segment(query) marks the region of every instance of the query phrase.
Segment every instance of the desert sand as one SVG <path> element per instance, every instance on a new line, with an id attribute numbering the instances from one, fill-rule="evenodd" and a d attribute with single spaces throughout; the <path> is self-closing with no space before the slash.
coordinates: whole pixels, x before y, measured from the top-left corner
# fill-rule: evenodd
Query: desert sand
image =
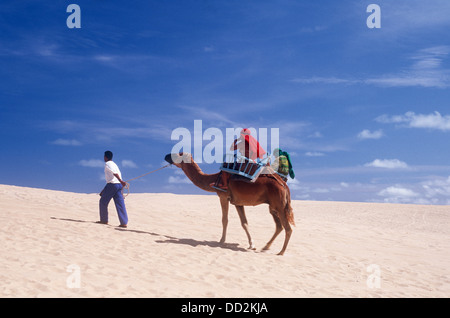
<path id="1" fill-rule="evenodd" d="M 266 205 L 246 208 L 251 233 L 257 250 L 247 250 L 247 239 L 234 208 L 230 209 L 227 245 L 218 244 L 221 234 L 221 211 L 218 196 L 210 195 L 140 194 L 132 193 L 125 199 L 130 219 L 128 229 L 117 228 L 119 223 L 113 202 L 109 207 L 110 225 L 95 224 L 98 219 L 98 194 L 82 194 L 12 186 L 0 185 L 0 239 L 2 244 L 0 262 L 0 297 L 260 297 L 264 298 L 319 297 L 450 297 L 450 207 L 369 203 L 292 201 L 296 225 L 285 255 L 277 256 L 284 239 L 283 231 L 268 252 L 260 251 L 272 235 L 275 227 Z"/>

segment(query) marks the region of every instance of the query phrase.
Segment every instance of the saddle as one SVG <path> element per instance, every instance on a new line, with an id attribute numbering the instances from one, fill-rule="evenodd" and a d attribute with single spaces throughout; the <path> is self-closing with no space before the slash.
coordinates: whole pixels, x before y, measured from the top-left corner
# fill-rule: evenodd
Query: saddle
<path id="1" fill-rule="evenodd" d="M 263 170 L 268 164 L 268 157 L 261 160 L 255 161 L 246 157 L 237 155 L 225 157 L 224 163 L 221 165 L 220 170 L 231 174 L 234 176 L 245 177 L 243 178 L 250 182 L 255 182 Z"/>
<path id="2" fill-rule="evenodd" d="M 272 169 L 268 162 L 269 157 L 256 162 L 243 156 L 234 155 L 232 158 L 226 158 L 220 168 L 221 172 L 225 172 L 231 175 L 226 180 L 226 184 L 221 184 L 224 180 L 222 180 L 222 173 L 220 173 L 215 184 L 211 187 L 226 192 L 224 188 L 227 188 L 229 180 L 234 180 L 249 183 L 255 183 L 258 178 L 263 177 L 267 177 L 275 179 L 278 183 L 284 187 L 286 186 L 287 178 Z"/>

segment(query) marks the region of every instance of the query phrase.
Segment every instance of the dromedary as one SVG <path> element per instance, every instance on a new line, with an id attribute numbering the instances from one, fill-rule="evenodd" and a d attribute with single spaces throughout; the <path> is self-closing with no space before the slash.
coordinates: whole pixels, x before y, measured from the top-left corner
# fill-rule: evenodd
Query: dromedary
<path id="1" fill-rule="evenodd" d="M 294 218 L 290 202 L 290 191 L 287 185 L 280 178 L 270 175 L 261 174 L 255 183 L 251 183 L 230 179 L 227 192 L 223 192 L 212 188 L 210 184 L 216 182 L 219 173 L 213 174 L 205 174 L 193 160 L 191 154 L 187 153 L 167 154 L 164 160 L 182 169 L 188 178 L 198 187 L 209 192 L 216 192 L 220 199 L 222 210 L 222 220 L 223 230 L 220 242 L 225 244 L 228 219 L 229 202 L 235 206 L 240 218 L 241 224 L 246 233 L 250 244 L 249 249 L 254 249 L 251 237 L 248 228 L 248 223 L 245 214 L 244 206 L 254 206 L 266 203 L 269 205 L 269 211 L 274 219 L 276 227 L 274 235 L 262 250 L 268 250 L 275 239 L 282 230 L 285 229 L 285 240 L 282 249 L 278 255 L 283 255 L 287 247 L 292 231 L 290 224 L 295 225 Z"/>

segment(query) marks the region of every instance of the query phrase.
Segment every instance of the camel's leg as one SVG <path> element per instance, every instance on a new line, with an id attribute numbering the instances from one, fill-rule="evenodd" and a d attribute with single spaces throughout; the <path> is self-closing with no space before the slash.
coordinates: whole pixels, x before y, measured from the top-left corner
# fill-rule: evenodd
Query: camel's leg
<path id="1" fill-rule="evenodd" d="M 223 229 L 222 236 L 220 242 L 221 244 L 225 243 L 226 239 L 226 235 L 228 222 L 228 220 L 229 202 L 227 196 L 220 196 L 220 201 L 222 209 L 222 223 Z"/>
<path id="2" fill-rule="evenodd" d="M 263 249 L 264 250 L 269 250 L 269 249 L 271 245 L 279 234 L 283 229 L 283 227 L 279 218 L 276 211 L 270 211 L 270 212 L 274 219 L 276 227 L 275 232 L 271 239 L 270 240 Z"/>
<path id="3" fill-rule="evenodd" d="M 282 250 L 276 255 L 283 255 L 287 247 L 292 233 L 292 229 L 287 218 L 286 217 L 285 213 L 281 214 L 280 219 L 285 231 L 285 239 L 284 244 Z"/>
<path id="4" fill-rule="evenodd" d="M 236 206 L 236 209 L 238 213 L 241 223 L 242 226 L 247 236 L 249 243 L 249 248 L 247 249 L 255 249 L 255 247 L 253 245 L 251 237 L 249 231 L 248 226 L 248 222 L 245 215 L 245 211 L 243 206 Z"/>

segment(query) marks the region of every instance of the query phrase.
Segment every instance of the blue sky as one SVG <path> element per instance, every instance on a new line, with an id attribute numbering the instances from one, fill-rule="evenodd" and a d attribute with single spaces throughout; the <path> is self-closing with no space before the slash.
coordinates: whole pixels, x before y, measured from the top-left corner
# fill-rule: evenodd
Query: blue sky
<path id="1" fill-rule="evenodd" d="M 327 200 L 435 204 L 450 204 L 450 106 L 450 0 L 338 1 L 192 1 L 4 1 L 0 5 L 0 120 L 1 124 L 0 183 L 86 193 L 99 192 L 104 184 L 102 157 L 105 150 L 112 150 L 126 180 L 162 166 L 164 157 L 177 142 L 170 139 L 172 131 L 181 126 L 193 131 L 195 120 L 202 120 L 203 128 L 215 127 L 224 130 L 235 127 L 280 128 L 280 147 L 290 152 L 297 178 L 290 182 L 292 198 L 304 200 Z M 132 192 L 204 193 L 189 183 L 177 168 L 169 168 L 133 182 Z M 81 29 L 68 29 L 66 7 L 73 2 L 81 7 Z M 381 7 L 381 29 L 368 29 L 366 7 L 373 2 Z M 201 164 L 202 169 L 210 173 L 218 171 L 218 164 Z"/>

